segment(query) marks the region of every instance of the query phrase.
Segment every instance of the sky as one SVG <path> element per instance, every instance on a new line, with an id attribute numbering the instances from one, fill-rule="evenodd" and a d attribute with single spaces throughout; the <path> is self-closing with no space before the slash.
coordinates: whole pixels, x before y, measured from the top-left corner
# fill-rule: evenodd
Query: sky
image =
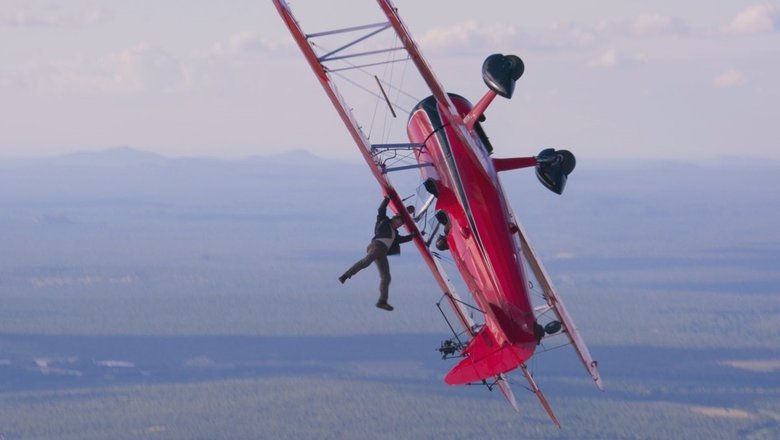
<path id="1" fill-rule="evenodd" d="M 533 2 L 528 1 L 396 0 L 395 4 L 444 86 L 476 101 L 486 89 L 479 75 L 483 59 L 491 53 L 514 53 L 524 58 L 526 69 L 512 101 L 498 101 L 491 107 L 486 128 L 499 156 L 534 154 L 544 147 L 569 148 L 579 156 L 600 159 L 666 159 L 690 161 L 734 156 L 780 159 L 778 124 L 780 107 L 780 1 L 735 0 L 716 2 L 702 0 L 645 2 L 624 0 Z M 0 156 L 39 156 L 129 146 L 169 156 L 244 157 L 304 149 L 323 157 L 360 160 L 350 137 L 300 54 L 270 0 L 67 0 L 3 0 L 0 4 Z M 294 0 L 289 3 L 308 32 L 306 16 L 344 27 L 364 22 L 364 10 L 377 15 L 378 9 L 372 0 L 330 2 Z"/>

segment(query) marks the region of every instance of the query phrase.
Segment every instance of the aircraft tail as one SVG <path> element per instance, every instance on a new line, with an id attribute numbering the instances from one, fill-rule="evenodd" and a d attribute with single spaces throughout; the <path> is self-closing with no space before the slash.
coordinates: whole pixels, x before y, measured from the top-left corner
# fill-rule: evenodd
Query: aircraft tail
<path id="1" fill-rule="evenodd" d="M 526 359 L 525 351 L 512 345 L 500 346 L 495 337 L 488 327 L 483 327 L 476 335 L 463 352 L 468 356 L 455 366 L 445 377 L 445 383 L 452 385 L 460 385 L 473 382 L 478 382 L 510 371 L 520 366 Z"/>

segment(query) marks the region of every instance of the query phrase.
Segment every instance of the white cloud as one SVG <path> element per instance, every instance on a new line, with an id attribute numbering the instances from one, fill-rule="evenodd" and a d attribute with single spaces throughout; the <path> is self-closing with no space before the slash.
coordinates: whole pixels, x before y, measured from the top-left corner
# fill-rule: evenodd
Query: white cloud
<path id="1" fill-rule="evenodd" d="M 430 51 L 442 51 L 472 49 L 478 49 L 505 44 L 516 36 L 517 32 L 513 26 L 502 24 L 481 25 L 474 21 L 467 21 L 450 26 L 434 28 L 423 34 L 419 41 L 421 46 Z"/>
<path id="2" fill-rule="evenodd" d="M 608 68 L 647 63 L 648 59 L 645 55 L 637 53 L 628 54 L 624 52 L 620 51 L 615 48 L 609 48 L 591 60 L 589 64 L 592 67 Z"/>
<path id="3" fill-rule="evenodd" d="M 474 21 L 467 21 L 450 26 L 434 28 L 422 35 L 418 40 L 426 50 L 454 51 L 473 50 L 489 51 L 509 44 L 544 51 L 579 50 L 591 47 L 600 42 L 610 39 L 634 36 L 669 35 L 681 35 L 690 32 L 690 27 L 681 19 L 658 13 L 642 13 L 632 20 L 622 20 L 618 21 L 602 20 L 592 25 L 568 21 L 554 22 L 544 29 L 523 30 L 511 25 L 497 23 L 488 25 Z M 627 56 L 626 59 L 635 62 L 643 62 L 643 56 Z M 606 64 L 613 62 L 607 59 Z"/>
<path id="4" fill-rule="evenodd" d="M 571 252 L 567 252 L 563 251 L 565 252 L 560 252 L 552 255 L 546 258 L 546 261 L 562 261 L 571 260 L 577 258 L 576 254 Z"/>
<path id="5" fill-rule="evenodd" d="M 610 48 L 595 58 L 591 60 L 590 65 L 594 67 L 615 67 L 618 63 L 618 51 L 614 48 Z"/>
<path id="6" fill-rule="evenodd" d="M 651 12 L 645 12 L 640 14 L 632 19 L 612 20 L 603 20 L 597 23 L 593 28 L 593 33 L 594 37 L 613 38 L 641 37 L 665 35 L 671 36 L 688 34 L 692 29 L 683 19 L 659 13 Z"/>
<path id="7" fill-rule="evenodd" d="M 500 23 L 485 24 L 474 21 L 467 21 L 450 26 L 434 28 L 423 34 L 418 40 L 425 51 L 449 51 L 461 53 L 465 50 L 485 52 L 500 50 L 501 47 L 522 47 L 530 49 L 534 48 L 541 51 L 552 51 L 572 49 L 579 49 L 591 46 L 604 31 L 608 27 L 608 23 L 600 23 L 595 26 L 586 26 L 571 22 L 555 22 L 545 29 L 532 31 L 521 31 L 514 26 Z"/>
<path id="8" fill-rule="evenodd" d="M 780 28 L 780 12 L 777 7 L 767 4 L 757 4 L 744 9 L 735 16 L 730 23 L 721 29 L 724 33 L 733 34 L 747 34 L 767 32 Z"/>
<path id="9" fill-rule="evenodd" d="M 257 75 L 272 75 L 269 66 L 275 66 L 281 58 L 298 57 L 300 53 L 293 40 L 285 35 L 280 38 L 266 38 L 256 31 L 242 31 L 233 34 L 226 38 L 191 52 L 182 64 L 186 88 L 221 93 L 250 93 L 268 87 L 264 81 L 257 81 Z"/>
<path id="10" fill-rule="evenodd" d="M 98 8 L 94 8 L 71 13 L 65 13 L 56 9 L 44 11 L 38 10 L 19 10 L 12 12 L 0 13 L 0 26 L 17 27 L 80 27 L 93 25 L 105 22 L 109 19 L 109 15 L 104 9 Z"/>
<path id="11" fill-rule="evenodd" d="M 688 26 L 681 20 L 665 15 L 657 13 L 642 13 L 634 20 L 631 26 L 631 33 L 637 36 L 660 35 L 669 35 L 682 34 L 688 32 Z"/>
<path id="12" fill-rule="evenodd" d="M 732 69 L 725 72 L 713 79 L 711 83 L 713 87 L 720 88 L 728 88 L 740 86 L 745 83 L 745 75 L 738 71 Z"/>
<path id="13" fill-rule="evenodd" d="M 185 69 L 175 58 L 160 48 L 140 43 L 130 48 L 93 59 L 80 57 L 42 62 L 15 67 L 0 73 L 3 79 L 0 84 L 11 84 L 15 89 L 31 91 L 40 94 L 75 93 L 102 93 L 125 94 L 170 92 L 183 89 L 186 85 Z"/>
<path id="14" fill-rule="evenodd" d="M 181 88 L 184 84 L 184 70 L 175 58 L 160 48 L 141 43 L 132 48 L 107 56 L 98 61 L 95 85 L 104 91 L 125 93 L 126 92 L 169 92 Z"/>
<path id="15" fill-rule="evenodd" d="M 232 35 L 225 41 L 214 43 L 211 48 L 207 51 L 207 55 L 214 56 L 224 56 L 242 54 L 264 53 L 282 48 L 291 46 L 290 39 L 287 38 L 281 41 L 262 37 L 259 31 L 243 31 Z"/>
<path id="16" fill-rule="evenodd" d="M 540 35 L 536 40 L 538 45 L 543 48 L 552 49 L 558 49 L 581 48 L 589 46 L 595 41 L 599 33 L 598 27 L 602 27 L 601 23 L 595 27 L 587 27 L 569 22 L 556 22 L 551 25 L 548 30 Z"/>

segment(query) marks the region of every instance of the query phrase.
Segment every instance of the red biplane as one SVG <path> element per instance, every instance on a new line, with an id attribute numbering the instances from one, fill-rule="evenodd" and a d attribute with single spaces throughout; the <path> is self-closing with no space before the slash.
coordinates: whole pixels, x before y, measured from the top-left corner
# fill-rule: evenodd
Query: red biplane
<path id="1" fill-rule="evenodd" d="M 482 127 L 485 111 L 497 95 L 511 99 L 517 81 L 524 72 L 524 64 L 518 56 L 497 54 L 488 56 L 482 66 L 482 77 L 489 91 L 474 105 L 461 96 L 446 92 L 433 73 L 390 0 L 378 0 L 377 20 L 305 34 L 285 0 L 272 0 L 385 194 L 391 196 L 391 208 L 404 217 L 406 229 L 419 232 L 414 242 L 452 309 L 448 312 L 463 330 L 458 331 L 451 325 L 455 338 L 443 342 L 439 350 L 444 358 L 461 357 L 461 361 L 446 375 L 445 382 L 451 385 L 481 383 L 491 389 L 496 385 L 515 409 L 520 412 L 506 375 L 518 367 L 554 423 L 560 425 L 526 365 L 544 339 L 564 338 L 564 345 L 571 344 L 598 388 L 604 389 L 596 365 L 518 220 L 511 211 L 497 173 L 532 166 L 541 183 L 560 195 L 575 164 L 574 156 L 566 150 L 546 149 L 536 156 L 505 159 L 492 158 L 493 148 Z M 456 267 L 473 298 L 473 306 L 462 301 L 443 268 L 448 262 Z M 412 196 L 402 199 L 400 185 L 408 179 L 394 177 L 412 170 L 418 183 Z M 421 82 L 422 99 L 405 91 L 408 64 L 414 65 L 412 79 Z M 396 119 L 399 113 L 408 115 L 405 140 L 385 124 Z M 356 102 L 345 98 L 344 89 L 357 94 Z M 481 312 L 476 323 L 471 310 Z M 369 140 L 379 136 L 380 142 Z"/>

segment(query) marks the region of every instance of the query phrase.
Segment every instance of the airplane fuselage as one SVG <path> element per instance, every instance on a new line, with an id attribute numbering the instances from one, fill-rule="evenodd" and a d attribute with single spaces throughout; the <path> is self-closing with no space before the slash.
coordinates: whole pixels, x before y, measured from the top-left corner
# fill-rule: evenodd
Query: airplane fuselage
<path id="1" fill-rule="evenodd" d="M 535 333 L 535 315 L 529 296 L 530 290 L 522 262 L 520 243 L 516 236 L 511 213 L 486 144 L 476 131 L 468 131 L 464 125 L 446 120 L 432 96 L 419 103 L 411 113 L 407 128 L 410 142 L 426 145 L 417 156 L 420 163 L 432 163 L 433 167 L 422 167 L 423 178 L 434 178 L 439 193 L 436 208 L 446 213 L 448 218 L 447 243 L 455 263 L 479 307 L 485 314 L 485 323 L 501 347 L 510 347 L 519 364 L 531 357 L 537 344 Z M 449 95 L 462 118 L 473 107 L 467 100 L 456 95 Z M 454 131 L 465 130 L 474 140 L 476 151 Z"/>

